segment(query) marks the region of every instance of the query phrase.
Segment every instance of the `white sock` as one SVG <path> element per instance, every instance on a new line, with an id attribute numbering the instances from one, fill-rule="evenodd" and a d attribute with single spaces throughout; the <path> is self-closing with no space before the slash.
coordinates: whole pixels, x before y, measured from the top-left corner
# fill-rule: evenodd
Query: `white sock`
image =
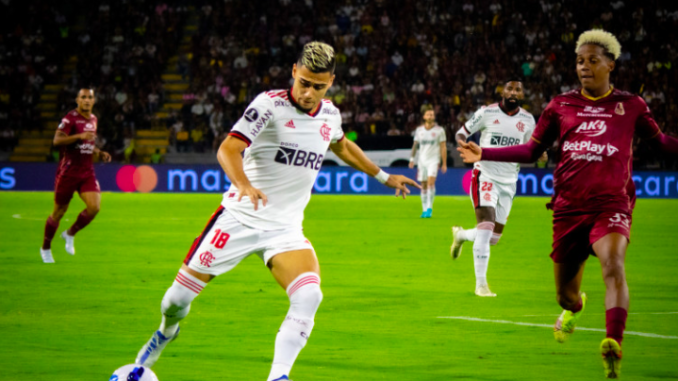
<path id="1" fill-rule="evenodd" d="M 320 278 L 318 274 L 311 272 L 300 274 L 288 287 L 287 291 L 290 301 L 290 308 L 287 315 L 280 328 L 275 341 L 275 352 L 272 367 L 267 381 L 274 380 L 289 374 L 296 358 L 306 344 L 314 325 L 314 317 L 322 299 L 322 293 L 320 287 Z"/>
<path id="2" fill-rule="evenodd" d="M 422 189 L 421 192 L 421 198 L 422 206 L 422 210 L 425 211 L 428 209 L 428 193 L 427 189 Z"/>
<path id="3" fill-rule="evenodd" d="M 502 235 L 503 234 L 493 233 L 490 241 L 490 245 L 492 246 L 496 245 L 499 241 Z"/>
<path id="4" fill-rule="evenodd" d="M 481 222 L 476 226 L 477 232 L 473 247 L 475 272 L 476 278 L 476 288 L 487 284 L 487 272 L 490 255 L 490 240 L 492 236 L 495 223 L 491 222 Z"/>
<path id="5" fill-rule="evenodd" d="M 475 241 L 477 233 L 477 229 L 473 227 L 473 229 L 466 230 L 462 230 L 459 234 L 460 239 L 464 241 L 471 241 L 471 242 Z"/>
<path id="6" fill-rule="evenodd" d="M 182 269 L 181 269 L 177 275 L 173 283 L 164 296 L 161 305 L 162 317 L 162 321 L 159 329 L 166 338 L 172 336 L 176 333 L 180 321 L 187 316 L 190 310 L 190 304 L 207 284 L 198 279 Z"/>
<path id="7" fill-rule="evenodd" d="M 433 204 L 436 192 L 436 189 L 434 185 L 433 187 L 429 187 L 429 197 L 428 208 L 431 209 L 432 209 Z"/>

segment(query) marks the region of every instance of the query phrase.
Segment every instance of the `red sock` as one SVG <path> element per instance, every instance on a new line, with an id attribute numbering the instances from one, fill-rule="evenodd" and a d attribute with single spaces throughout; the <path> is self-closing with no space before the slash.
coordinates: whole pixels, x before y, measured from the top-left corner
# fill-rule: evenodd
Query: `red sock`
<path id="1" fill-rule="evenodd" d="M 78 216 L 76 221 L 69 229 L 67 233 L 68 235 L 73 236 L 80 230 L 87 226 L 94 218 L 94 216 L 89 216 L 86 210 L 83 210 Z"/>
<path id="2" fill-rule="evenodd" d="M 581 297 L 581 295 L 577 303 L 571 310 L 571 312 L 576 313 L 582 310 L 583 306 L 583 301 Z"/>
<path id="3" fill-rule="evenodd" d="M 626 309 L 619 307 L 616 307 L 606 310 L 606 319 L 607 337 L 615 339 L 621 346 L 622 341 L 628 313 Z"/>
<path id="4" fill-rule="evenodd" d="M 59 222 L 54 220 L 50 215 L 47 220 L 44 231 L 44 238 L 42 247 L 44 250 L 51 249 L 51 242 L 59 226 Z"/>

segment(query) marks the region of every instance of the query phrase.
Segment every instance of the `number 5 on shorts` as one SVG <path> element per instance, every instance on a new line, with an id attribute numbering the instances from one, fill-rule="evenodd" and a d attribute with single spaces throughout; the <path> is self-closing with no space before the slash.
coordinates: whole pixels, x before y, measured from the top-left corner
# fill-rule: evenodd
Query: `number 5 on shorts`
<path id="1" fill-rule="evenodd" d="M 221 229 L 217 229 L 213 238 L 210 243 L 214 245 L 215 247 L 219 249 L 223 249 L 230 236 L 228 233 L 222 232 L 221 233 Z"/>

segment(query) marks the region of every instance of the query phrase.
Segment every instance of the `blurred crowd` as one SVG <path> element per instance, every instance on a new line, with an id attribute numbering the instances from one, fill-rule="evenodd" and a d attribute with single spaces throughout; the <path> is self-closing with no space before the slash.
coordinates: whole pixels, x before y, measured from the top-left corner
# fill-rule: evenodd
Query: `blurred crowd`
<path id="1" fill-rule="evenodd" d="M 439 124 L 447 129 L 448 139 L 480 106 L 496 102 L 503 79 L 515 76 L 524 77 L 526 93 L 525 108 L 538 117 L 553 96 L 578 86 L 574 58 L 575 39 L 584 30 L 600 27 L 617 35 L 624 51 L 611 78 L 616 87 L 643 95 L 664 132 L 676 136 L 677 98 L 676 94 L 678 45 L 673 39 L 678 23 L 678 3 L 650 0 L 567 1 L 563 0 L 396 0 L 337 0 L 195 1 L 189 3 L 199 15 L 198 31 L 192 38 L 190 52 L 179 57 L 175 67 L 191 84 L 183 96 L 184 107 L 163 121 L 155 121 L 153 113 L 161 107 L 167 95 L 160 76 L 178 45 L 188 8 L 154 0 L 130 1 L 81 3 L 79 9 L 60 18 L 54 10 L 57 5 L 48 6 L 50 17 L 27 16 L 20 33 L 15 27 L 0 36 L 0 90 L 4 119 L 0 116 L 0 131 L 9 128 L 14 131 L 37 126 L 21 97 L 30 93 L 36 98 L 52 64 L 56 73 L 68 54 L 78 54 L 78 69 L 60 97 L 60 113 L 73 106 L 70 100 L 76 87 L 89 83 L 97 88 L 101 124 L 106 123 L 106 136 L 113 149 L 121 150 L 134 131 L 161 122 L 171 132 L 173 146 L 179 151 L 213 151 L 258 92 L 291 86 L 291 68 L 302 45 L 314 39 L 332 43 L 338 54 L 335 84 L 327 94 L 342 111 L 345 131 L 360 137 L 409 135 L 422 121 L 422 108 L 433 106 Z M 676 163 L 661 161 L 640 141 L 635 156 L 637 167 L 660 164 L 664 168 L 675 168 Z M 36 34 L 39 25 L 43 30 L 42 50 L 49 50 L 39 66 L 25 41 L 28 34 Z M 80 22 L 85 28 L 64 38 L 58 31 Z M 43 67 L 31 70 L 44 76 L 39 82 L 24 67 Z M 54 48 L 55 42 L 68 41 L 68 48 Z M 22 123 L 8 114 L 20 112 Z M 9 25 L 22 24 L 18 19 Z"/>

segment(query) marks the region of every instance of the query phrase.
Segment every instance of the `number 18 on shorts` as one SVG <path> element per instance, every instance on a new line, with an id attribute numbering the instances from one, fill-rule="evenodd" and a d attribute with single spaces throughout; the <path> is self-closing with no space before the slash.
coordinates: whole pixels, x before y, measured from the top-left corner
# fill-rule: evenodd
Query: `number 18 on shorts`
<path id="1" fill-rule="evenodd" d="M 220 207 L 211 218 L 202 234 L 196 239 L 187 256 L 184 263 L 197 272 L 218 276 L 231 270 L 241 261 L 250 255 L 255 254 L 261 258 L 265 264 L 274 256 L 284 252 L 307 249 L 313 250 L 311 243 L 306 239 L 301 230 L 294 228 L 268 231 L 254 228 L 243 225 L 237 220 L 224 208 Z"/>

